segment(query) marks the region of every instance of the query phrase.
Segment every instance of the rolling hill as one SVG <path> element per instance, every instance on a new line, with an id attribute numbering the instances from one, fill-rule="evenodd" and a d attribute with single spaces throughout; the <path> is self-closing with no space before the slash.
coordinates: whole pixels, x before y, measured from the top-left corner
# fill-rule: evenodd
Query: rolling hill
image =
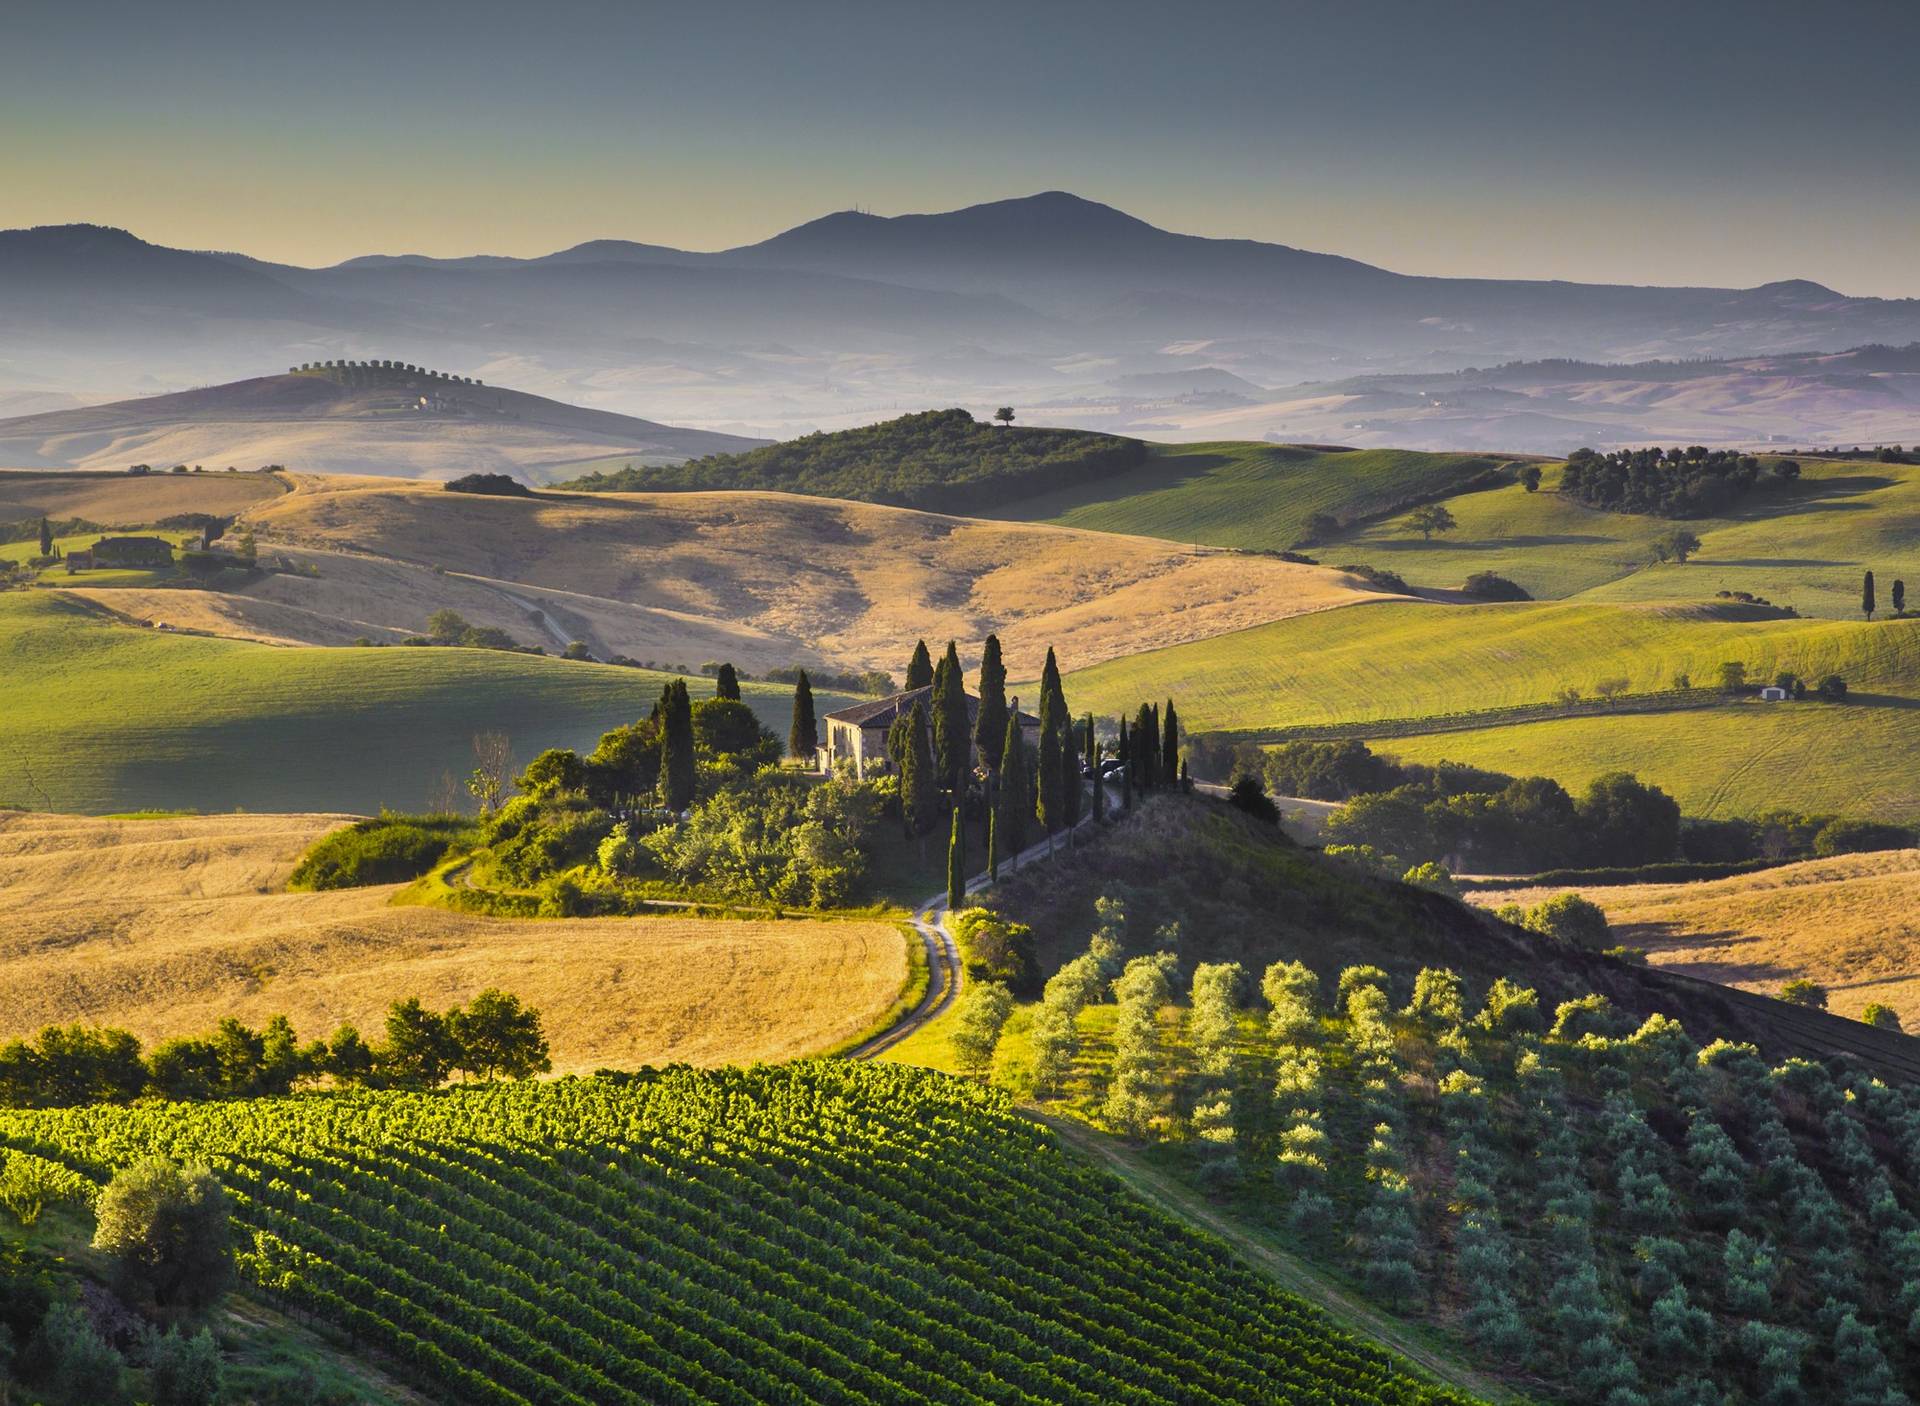
<path id="1" fill-rule="evenodd" d="M 910 975 L 901 932 L 889 921 L 747 921 L 662 914 L 634 920 L 576 920 L 560 944 L 552 921 L 487 918 L 393 901 L 398 885 L 308 893 L 285 891 L 285 881 L 306 846 L 344 821 L 342 816 L 253 814 L 115 819 L 0 812 L 0 963 L 9 974 L 10 997 L 0 1015 L 0 1041 L 77 1020 L 128 1029 L 145 1043 L 201 1033 L 231 1014 L 259 1028 L 274 1014 L 287 1014 L 304 1037 L 327 1037 L 344 1021 L 371 1035 L 399 992 L 443 1010 L 489 987 L 507 987 L 540 1010 L 558 1074 L 687 1062 L 703 1066 L 785 1059 L 822 1052 L 861 1032 L 889 1009 Z"/>
<path id="2" fill-rule="evenodd" d="M 129 464 L 230 466 L 288 465 L 304 470 L 445 479 L 476 471 L 509 472 L 538 483 L 573 462 L 617 452 L 639 463 L 672 462 L 700 455 L 749 449 L 761 441 L 670 426 L 575 406 L 442 373 L 388 365 L 375 369 L 296 371 L 170 394 L 0 421 L 0 465 L 37 468 L 125 469 Z"/>

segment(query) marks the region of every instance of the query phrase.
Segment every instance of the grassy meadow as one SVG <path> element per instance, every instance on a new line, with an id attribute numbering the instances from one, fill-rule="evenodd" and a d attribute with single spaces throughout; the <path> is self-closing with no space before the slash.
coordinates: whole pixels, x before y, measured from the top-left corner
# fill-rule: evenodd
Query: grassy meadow
<path id="1" fill-rule="evenodd" d="M 1326 451 L 1249 442 L 1224 442 L 1150 446 L 1147 462 L 1135 469 L 1042 495 L 1025 497 L 987 515 L 1217 546 L 1285 550 L 1301 539 L 1314 512 L 1375 512 L 1412 497 L 1442 492 L 1508 461 L 1505 457 L 1392 450 Z"/>
<path id="2" fill-rule="evenodd" d="M 601 732 L 648 712 L 667 676 L 646 671 L 491 651 L 449 648 L 278 648 L 238 641 L 142 630 L 114 623 L 87 606 L 51 592 L 23 591 L 0 594 L 0 715 L 8 720 L 0 756 L 0 806 L 89 812 L 162 809 L 374 812 L 383 806 L 418 810 L 433 796 L 445 772 L 462 781 L 474 765 L 470 739 L 479 731 L 505 731 L 522 762 L 548 746 L 591 749 Z M 745 693 L 764 724 L 785 736 L 792 694 L 785 686 L 748 684 Z M 815 702 L 823 714 L 847 700 L 821 692 Z M 695 697 L 711 693 L 710 680 L 692 680 Z"/>

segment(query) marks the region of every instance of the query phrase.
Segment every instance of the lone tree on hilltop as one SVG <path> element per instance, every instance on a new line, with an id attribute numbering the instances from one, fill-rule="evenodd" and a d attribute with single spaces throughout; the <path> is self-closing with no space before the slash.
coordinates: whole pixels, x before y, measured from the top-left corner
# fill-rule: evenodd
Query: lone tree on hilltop
<path id="1" fill-rule="evenodd" d="M 1863 613 L 1868 620 L 1872 619 L 1876 610 L 1875 580 L 1873 571 L 1869 569 L 1864 574 L 1862 590 L 1862 607 Z"/>
<path id="2" fill-rule="evenodd" d="M 1003 428 L 1009 427 L 1016 417 L 1014 408 L 1010 406 L 1003 406 L 996 409 L 992 418 L 1001 424 Z"/>
<path id="3" fill-rule="evenodd" d="M 1656 560 L 1663 563 L 1669 561 L 1683 564 L 1701 548 L 1702 542 L 1692 531 L 1680 529 L 1654 540 L 1652 550 Z"/>
<path id="4" fill-rule="evenodd" d="M 930 686 L 934 681 L 934 667 L 925 640 L 918 641 L 906 672 L 904 691 L 910 692 L 920 688 Z"/>
<path id="5" fill-rule="evenodd" d="M 1421 506 L 1408 515 L 1408 525 L 1421 534 L 1424 540 L 1430 541 L 1435 533 L 1445 533 L 1457 527 L 1456 519 L 1444 505 L 1435 503 Z"/>
<path id="6" fill-rule="evenodd" d="M 738 675 L 734 665 L 729 662 L 722 662 L 716 672 L 715 695 L 718 699 L 740 701 L 742 696 Z"/>
<path id="7" fill-rule="evenodd" d="M 794 694 L 788 752 L 796 758 L 813 759 L 819 746 L 817 722 L 809 678 L 805 670 L 801 669 L 798 673 Z"/>

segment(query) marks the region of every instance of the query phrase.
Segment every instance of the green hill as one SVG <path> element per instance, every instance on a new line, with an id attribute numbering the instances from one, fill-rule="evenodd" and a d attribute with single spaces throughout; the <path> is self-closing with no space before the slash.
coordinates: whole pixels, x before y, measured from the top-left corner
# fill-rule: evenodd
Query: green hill
<path id="1" fill-rule="evenodd" d="M 1223 442 L 1149 446 L 1145 461 L 1126 473 L 1075 484 L 984 511 L 986 515 L 1245 549 L 1285 550 L 1307 542 L 1314 517 L 1321 514 L 1352 524 L 1415 502 L 1458 493 L 1471 484 L 1507 480 L 1509 459 L 1489 456 L 1392 450 L 1349 450 L 1227 441 Z M 1329 561 L 1351 561 L 1351 557 L 1316 548 L 1316 554 Z"/>
<path id="2" fill-rule="evenodd" d="M 687 1069 L 424 1094 L 352 1094 L 227 1103 L 0 1113 L 0 1148 L 33 1149 L 101 1181 L 117 1166 L 152 1152 L 210 1164 L 233 1190 L 246 1288 L 371 1347 L 435 1399 L 516 1403 L 1017 1402 L 1086 1403 L 1464 1403 L 1238 1264 L 1226 1248 L 1146 1208 L 991 1091 L 923 1071 L 840 1063 L 699 1072 Z"/>
<path id="3" fill-rule="evenodd" d="M 581 477 L 556 486 L 563 489 L 628 492 L 736 489 L 780 491 L 958 513 L 977 513 L 1010 498 L 1024 498 L 1057 485 L 1103 480 L 1140 464 L 1147 448 L 1137 440 L 1075 430 L 1000 427 L 975 421 L 965 410 L 953 409 L 914 414 L 853 430 L 814 434 L 744 453 L 712 455 L 672 466 L 634 465 Z"/>
<path id="4" fill-rule="evenodd" d="M 373 812 L 385 805 L 414 811 L 429 801 L 447 772 L 461 785 L 473 766 L 472 739 L 477 732 L 505 731 L 523 762 L 550 745 L 590 750 L 600 733 L 649 711 L 667 676 L 648 671 L 465 648 L 283 648 L 127 627 L 72 599 L 35 591 L 0 592 L 0 717 L 7 719 L 0 749 L 0 803 L 26 808 L 101 812 L 150 808 Z M 765 724 L 784 736 L 789 724 L 790 688 L 751 683 L 745 693 Z M 840 705 L 840 699 L 816 695 L 822 713 Z M 696 695 L 712 691 L 708 681 L 692 682 Z"/>

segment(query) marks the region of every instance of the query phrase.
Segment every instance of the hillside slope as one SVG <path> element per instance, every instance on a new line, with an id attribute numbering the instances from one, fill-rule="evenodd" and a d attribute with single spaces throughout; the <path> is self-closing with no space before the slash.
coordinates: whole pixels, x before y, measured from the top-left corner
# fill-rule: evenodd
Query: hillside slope
<path id="1" fill-rule="evenodd" d="M 129 1029 L 146 1044 L 203 1032 L 230 1014 L 259 1029 L 274 1014 L 287 1014 L 304 1039 L 328 1037 L 344 1020 L 372 1038 L 392 1001 L 411 994 L 442 1010 L 492 986 L 509 989 L 541 1012 L 557 1072 L 672 1063 L 711 1065 L 785 1059 L 821 1052 L 862 1031 L 891 1005 L 908 974 L 901 933 L 886 921 L 737 921 L 680 916 L 574 920 L 563 929 L 552 921 L 484 918 L 433 907 L 392 904 L 396 886 L 288 893 L 284 883 L 303 850 L 346 817 L 305 815 L 211 815 L 118 820 L 0 812 L 0 963 L 9 974 L 9 998 L 0 1009 L 0 1041 L 75 1020 Z"/>
<path id="2" fill-rule="evenodd" d="M 271 462 L 311 471 L 447 478 L 474 471 L 512 472 L 539 482 L 567 463 L 617 452 L 643 462 L 675 462 L 698 455 L 751 449 L 763 441 L 677 427 L 573 405 L 422 369 L 381 367 L 356 371 L 326 370 L 265 376 L 182 392 L 0 421 L 0 465 L 101 469 L 148 463 L 163 468 L 179 463 L 252 468 Z"/>

